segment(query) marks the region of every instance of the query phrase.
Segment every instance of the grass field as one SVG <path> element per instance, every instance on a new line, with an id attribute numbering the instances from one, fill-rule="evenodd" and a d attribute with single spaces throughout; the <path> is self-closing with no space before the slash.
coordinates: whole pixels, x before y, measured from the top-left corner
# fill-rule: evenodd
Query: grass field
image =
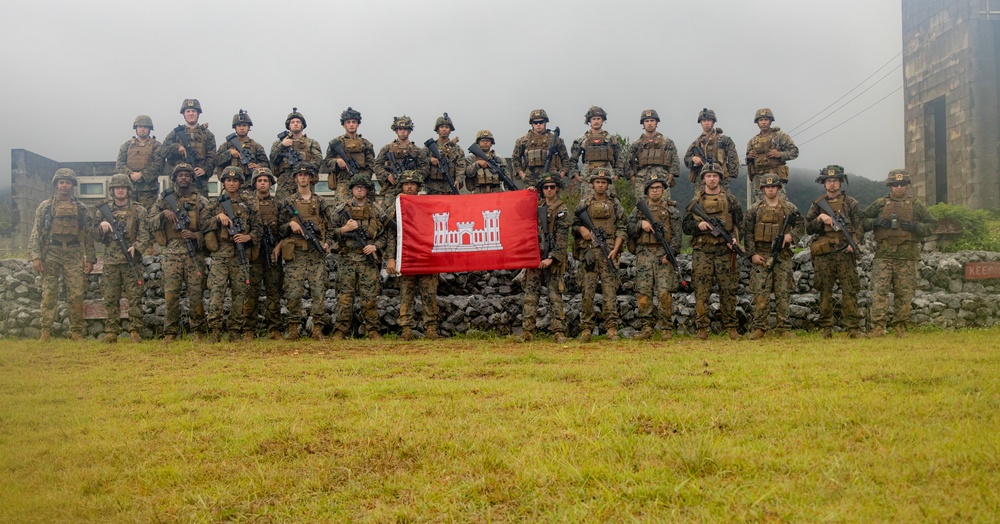
<path id="1" fill-rule="evenodd" d="M 814 335 L 762 344 L 724 340 L 577 344 L 461 339 L 439 343 L 366 342 L 195 346 L 187 342 L 114 345 L 0 341 L 0 522 L 598 522 L 751 521 L 755 522 L 996 521 L 1000 518 L 1000 354 L 995 330 L 924 333 L 902 339 L 824 341 Z"/>

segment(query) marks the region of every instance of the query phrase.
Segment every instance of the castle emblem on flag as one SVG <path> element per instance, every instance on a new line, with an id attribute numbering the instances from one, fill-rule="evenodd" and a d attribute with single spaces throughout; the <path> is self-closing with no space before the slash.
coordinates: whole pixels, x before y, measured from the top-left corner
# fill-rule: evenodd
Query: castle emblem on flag
<path id="1" fill-rule="evenodd" d="M 434 235 L 432 253 L 483 251 L 494 251 L 503 250 L 500 240 L 500 210 L 482 211 L 483 219 L 483 228 L 474 230 L 474 222 L 456 222 L 457 230 L 448 230 L 449 212 L 433 214 L 434 226 Z"/>

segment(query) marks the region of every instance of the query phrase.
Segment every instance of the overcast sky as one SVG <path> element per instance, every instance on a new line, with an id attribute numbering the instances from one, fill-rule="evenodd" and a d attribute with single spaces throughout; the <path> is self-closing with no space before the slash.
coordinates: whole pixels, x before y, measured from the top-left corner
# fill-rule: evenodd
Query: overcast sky
<path id="1" fill-rule="evenodd" d="M 817 169 L 835 162 L 851 173 L 875 179 L 904 164 L 903 101 L 901 71 L 901 17 L 899 0 L 842 0 L 838 2 L 714 0 L 620 1 L 373 1 L 60 1 L 36 0 L 0 4 L 0 54 L 3 66 L 0 142 L 0 180 L 9 184 L 10 149 L 23 148 L 59 161 L 113 161 L 121 144 L 132 136 L 131 124 L 138 113 L 151 115 L 160 140 L 182 120 L 179 111 L 183 98 L 198 98 L 204 109 L 203 119 L 221 142 L 231 130 L 231 116 L 243 107 L 255 122 L 250 134 L 269 148 L 293 105 L 307 117 L 307 133 L 323 145 L 342 132 L 338 115 L 349 105 L 363 113 L 360 132 L 379 148 L 395 136 L 389 128 L 393 115 L 411 115 L 417 127 L 411 138 L 418 143 L 432 136 L 433 120 L 446 110 L 453 119 L 463 146 L 471 145 L 477 129 L 493 130 L 499 151 L 509 156 L 515 139 L 526 132 L 528 111 L 543 107 L 568 141 L 585 132 L 584 114 L 591 105 L 601 105 L 610 115 L 604 128 L 633 138 L 640 135 L 639 112 L 654 107 L 662 118 L 660 131 L 673 139 L 682 153 L 700 131 L 695 119 L 703 106 L 716 110 L 721 128 L 735 140 L 742 162 L 747 140 L 758 131 L 752 119 L 757 107 L 771 107 L 778 127 L 791 131 L 891 61 L 861 89 L 889 76 L 812 129 L 791 132 L 802 153 L 792 166 Z M 857 117 L 827 134 L 808 141 L 860 112 Z M 846 103 L 858 90 L 831 108 Z"/>

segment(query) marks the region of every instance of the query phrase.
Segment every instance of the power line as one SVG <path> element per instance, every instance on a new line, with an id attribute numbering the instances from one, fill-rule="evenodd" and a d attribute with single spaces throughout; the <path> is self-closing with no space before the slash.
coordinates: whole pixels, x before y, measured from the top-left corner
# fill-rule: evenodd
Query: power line
<path id="1" fill-rule="evenodd" d="M 836 113 L 848 105 L 862 95 L 877 85 L 891 74 L 901 67 L 901 64 L 900 64 L 877 80 L 876 82 L 862 91 L 833 111 L 817 121 L 802 129 L 795 134 L 800 134 L 813 127 Z"/>
<path id="2" fill-rule="evenodd" d="M 900 85 L 899 87 L 869 106 L 828 130 L 812 138 L 803 142 L 799 146 L 804 145 L 836 129 L 850 121 L 856 117 L 859 116 L 901 90 L 904 86 Z"/>

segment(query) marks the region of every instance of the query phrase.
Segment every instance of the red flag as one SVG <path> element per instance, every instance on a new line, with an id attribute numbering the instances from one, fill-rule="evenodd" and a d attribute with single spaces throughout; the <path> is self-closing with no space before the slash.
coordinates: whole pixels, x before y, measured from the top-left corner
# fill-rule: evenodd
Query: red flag
<path id="1" fill-rule="evenodd" d="M 529 190 L 520 191 L 462 195 L 400 195 L 396 203 L 398 270 L 405 275 L 537 267 L 540 262 L 537 214 L 537 193 Z"/>

